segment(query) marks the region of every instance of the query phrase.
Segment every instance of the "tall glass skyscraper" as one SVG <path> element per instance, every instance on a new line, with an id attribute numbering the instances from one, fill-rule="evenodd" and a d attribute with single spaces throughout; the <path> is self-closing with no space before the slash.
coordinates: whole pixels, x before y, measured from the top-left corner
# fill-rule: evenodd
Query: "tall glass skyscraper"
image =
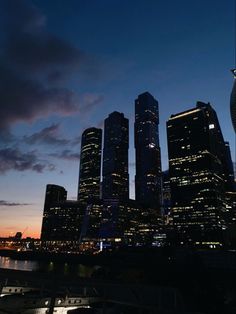
<path id="1" fill-rule="evenodd" d="M 222 231 L 225 227 L 224 220 L 224 197 L 227 187 L 231 180 L 230 175 L 232 169 L 229 165 L 229 148 L 223 137 L 216 113 L 209 103 L 198 102 L 196 107 L 192 109 L 171 116 L 167 122 L 168 151 L 169 155 L 169 169 L 172 204 L 172 208 L 173 222 L 177 232 L 180 241 L 191 243 L 200 243 L 200 242 L 221 244 L 222 238 Z"/>
<path id="2" fill-rule="evenodd" d="M 136 201 L 143 206 L 144 206 L 156 209 L 160 209 L 161 185 L 161 162 L 159 140 L 159 132 L 158 128 L 159 122 L 159 112 L 158 103 L 150 93 L 146 92 L 138 96 L 138 97 L 135 101 L 135 140 L 136 162 L 135 191 L 136 197 Z"/>
<path id="3" fill-rule="evenodd" d="M 129 137 L 129 123 L 128 119 L 124 117 L 124 114 L 115 111 L 108 116 L 105 120 L 104 137 L 103 162 L 103 174 L 102 191 L 102 195 L 103 199 L 116 199 L 125 200 L 129 198 L 129 184 L 128 161 Z"/>
<path id="4" fill-rule="evenodd" d="M 233 88 L 231 93 L 230 102 L 230 108 L 232 123 L 234 128 L 235 134 L 236 132 L 236 69 L 233 69 L 232 72 L 234 76 L 234 81 Z"/>
<path id="5" fill-rule="evenodd" d="M 84 131 L 82 135 L 81 147 L 80 164 L 79 178 L 78 195 L 78 199 L 81 204 L 87 205 L 88 201 L 94 199 L 100 199 L 100 187 L 101 157 L 102 135 L 102 130 L 98 128 L 89 128 Z"/>

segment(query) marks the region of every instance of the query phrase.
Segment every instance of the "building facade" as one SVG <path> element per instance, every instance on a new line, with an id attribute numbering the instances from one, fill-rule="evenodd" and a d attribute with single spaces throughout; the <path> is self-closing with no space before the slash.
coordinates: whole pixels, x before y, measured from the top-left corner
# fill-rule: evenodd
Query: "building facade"
<path id="1" fill-rule="evenodd" d="M 169 157 L 169 169 L 172 205 L 173 222 L 176 232 L 176 239 L 183 243 L 205 243 L 211 245 L 222 245 L 222 234 L 225 227 L 224 214 L 225 210 L 224 205 L 224 200 L 226 188 L 227 175 L 226 171 L 227 153 L 226 147 L 216 113 L 209 103 L 198 102 L 195 108 L 171 116 L 167 122 L 168 151 Z"/>
<path id="2" fill-rule="evenodd" d="M 146 92 L 138 96 L 138 97 L 135 101 L 135 141 L 136 163 L 135 188 L 136 200 L 138 202 L 143 206 L 154 208 L 160 210 L 161 196 L 161 162 L 159 140 L 159 132 L 158 128 L 159 124 L 159 112 L 158 103 L 152 95 Z"/>
<path id="3" fill-rule="evenodd" d="M 67 192 L 64 187 L 57 185 L 51 184 L 47 184 L 46 188 L 43 217 L 41 233 L 41 240 L 46 240 L 50 239 L 52 230 L 53 228 L 53 217 L 51 214 L 50 208 L 55 204 L 59 204 L 65 202 L 67 198 Z"/>
<path id="4" fill-rule="evenodd" d="M 233 126 L 235 132 L 236 134 L 236 69 L 233 69 L 232 72 L 234 77 L 234 81 L 232 90 L 230 100 L 230 108 L 231 118 Z"/>
<path id="5" fill-rule="evenodd" d="M 101 159 L 102 135 L 102 130 L 98 128 L 88 128 L 83 132 L 82 137 L 81 145 L 80 164 L 79 176 L 78 195 L 78 200 L 83 204 L 88 204 L 90 200 L 95 199 L 99 199 L 100 195 Z"/>
<path id="6" fill-rule="evenodd" d="M 116 199 L 125 200 L 129 198 L 129 184 L 128 161 L 129 137 L 129 122 L 127 118 L 125 118 L 123 113 L 113 112 L 105 119 L 104 132 L 103 166 L 102 199 Z"/>
<path id="7" fill-rule="evenodd" d="M 83 212 L 81 208 L 81 204 L 77 201 L 65 200 L 67 201 L 52 204 L 48 210 L 48 216 L 51 221 L 50 224 L 50 231 L 46 240 L 49 241 L 75 241 L 79 240 L 80 233 L 83 214 Z"/>
<path id="8" fill-rule="evenodd" d="M 229 142 L 225 142 L 225 150 L 223 153 L 223 157 L 224 161 L 223 165 L 224 165 L 225 178 L 226 190 L 231 192 L 235 191 L 234 172 L 233 161 L 232 163 L 231 153 L 230 149 Z"/>
<path id="9" fill-rule="evenodd" d="M 167 224 L 171 213 L 171 194 L 170 183 L 169 170 L 167 170 L 162 173 L 162 205 L 163 203 L 162 210 L 162 215 L 165 217 Z"/>

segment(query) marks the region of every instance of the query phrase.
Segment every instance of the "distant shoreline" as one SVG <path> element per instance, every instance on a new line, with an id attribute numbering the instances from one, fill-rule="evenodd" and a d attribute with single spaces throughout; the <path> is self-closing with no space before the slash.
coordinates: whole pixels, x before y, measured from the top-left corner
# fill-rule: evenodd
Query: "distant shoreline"
<path id="1" fill-rule="evenodd" d="M 96 264 L 97 256 L 80 254 L 57 253 L 48 252 L 30 251 L 19 251 L 21 252 L 14 250 L 0 250 L 0 256 L 5 257 L 9 257 L 16 260 L 20 260 L 41 261 L 60 261 L 64 262 L 68 261 L 75 262 L 79 262 L 83 263 L 85 262 L 92 265 Z"/>

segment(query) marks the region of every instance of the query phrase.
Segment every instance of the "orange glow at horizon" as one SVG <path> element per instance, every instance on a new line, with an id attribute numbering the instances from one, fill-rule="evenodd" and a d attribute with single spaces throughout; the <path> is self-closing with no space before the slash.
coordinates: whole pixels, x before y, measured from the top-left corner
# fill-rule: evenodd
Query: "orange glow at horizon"
<path id="1" fill-rule="evenodd" d="M 23 206 L 20 208 L 15 208 L 14 206 L 10 207 L 3 207 L 2 205 L 2 210 L 0 210 L 0 237 L 13 237 L 18 232 L 22 232 L 22 238 L 30 237 L 35 238 L 40 238 L 42 221 L 42 212 L 39 211 L 36 204 L 35 207 Z"/>
<path id="2" fill-rule="evenodd" d="M 33 238 L 38 239 L 40 238 L 41 230 L 35 230 L 29 229 L 31 230 L 27 230 L 23 235 L 22 238 L 26 238 L 29 237 Z M 19 227 L 18 229 L 12 230 L 1 230 L 0 233 L 0 237 L 1 237 L 5 238 L 14 236 L 16 233 L 17 232 L 23 232 Z"/>

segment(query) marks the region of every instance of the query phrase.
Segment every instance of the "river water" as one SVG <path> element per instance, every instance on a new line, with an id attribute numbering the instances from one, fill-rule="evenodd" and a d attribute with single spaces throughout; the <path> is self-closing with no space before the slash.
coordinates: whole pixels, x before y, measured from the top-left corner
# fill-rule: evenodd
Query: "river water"
<path id="1" fill-rule="evenodd" d="M 12 259 L 9 257 L 4 257 L 0 256 L 0 268 L 9 269 L 19 270 L 30 271 L 34 271 L 39 269 L 39 262 L 35 261 L 20 260 L 16 260 Z"/>
<path id="2" fill-rule="evenodd" d="M 67 275 L 73 275 L 88 278 L 100 267 L 97 266 L 91 267 L 83 265 L 78 263 L 74 263 L 46 261 L 37 261 L 23 260 L 19 260 L 11 259 L 10 257 L 6 257 L 0 256 L 0 268 L 17 270 L 30 271 L 34 271 L 53 272 L 62 274 Z"/>

